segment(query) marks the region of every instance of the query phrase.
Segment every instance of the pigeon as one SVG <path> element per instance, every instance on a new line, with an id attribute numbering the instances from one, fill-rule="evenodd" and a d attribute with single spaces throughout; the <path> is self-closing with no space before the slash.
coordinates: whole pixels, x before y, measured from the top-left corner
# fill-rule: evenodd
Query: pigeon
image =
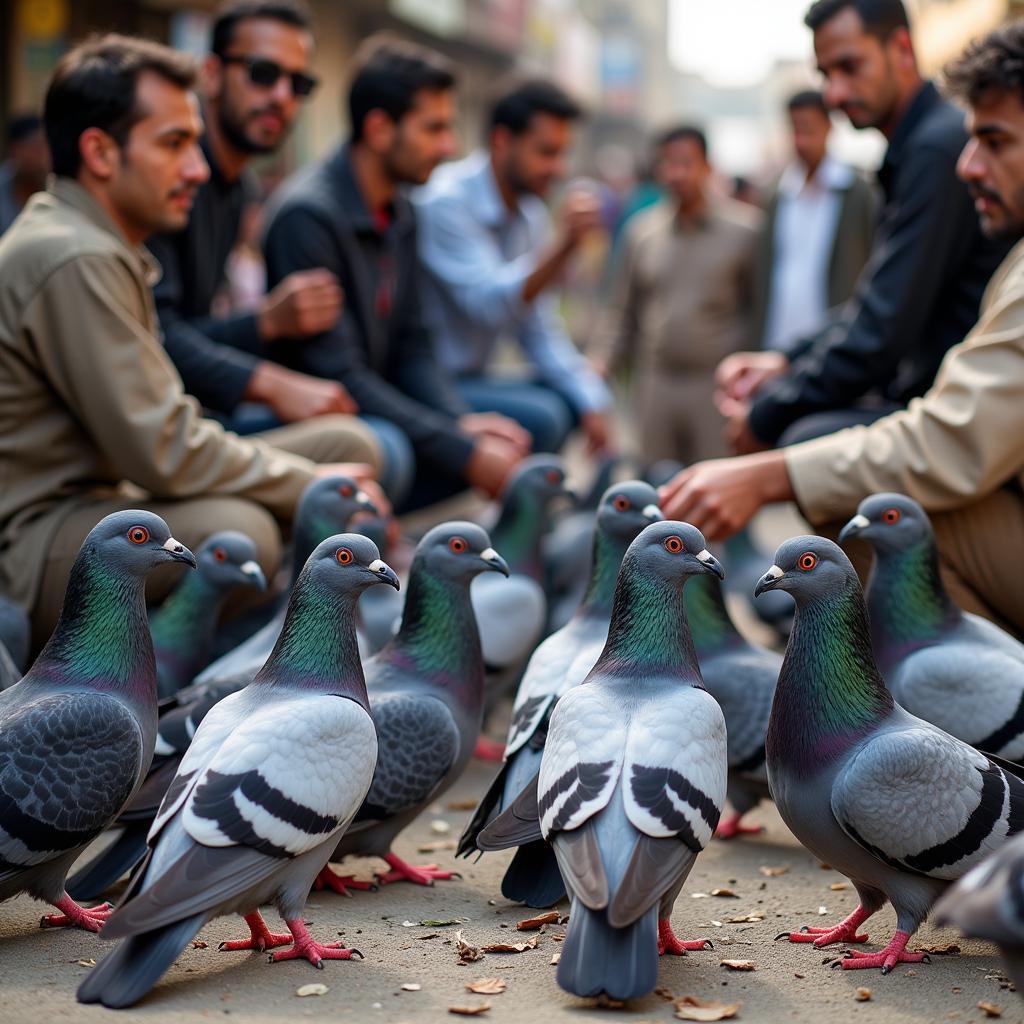
<path id="1" fill-rule="evenodd" d="M 967 936 L 983 939 L 998 944 L 1008 973 L 1018 992 L 1024 994 L 1024 836 L 1018 835 L 1003 846 L 1000 850 L 967 873 L 942 896 L 935 907 L 935 918 L 938 925 L 954 925 Z"/>
<path id="2" fill-rule="evenodd" d="M 22 606 L 4 595 L 0 594 L 0 645 L 19 677 L 28 669 L 31 644 L 31 622 L 28 614 Z M 0 689 L 7 688 L 0 682 Z"/>
<path id="3" fill-rule="evenodd" d="M 867 592 L 872 647 L 880 670 L 892 695 L 906 710 L 980 749 L 1017 763 L 1024 763 L 1024 645 L 988 620 L 960 610 L 948 596 L 939 573 L 937 551 L 929 518 L 917 502 L 900 494 L 880 493 L 865 499 L 840 534 L 840 543 L 855 536 L 870 542 L 876 557 Z"/>
<path id="4" fill-rule="evenodd" d="M 266 590 L 266 579 L 257 561 L 255 543 L 245 534 L 229 530 L 213 534 L 196 550 L 198 572 L 185 575 L 171 594 L 150 615 L 150 627 L 156 656 L 158 695 L 161 700 L 167 700 L 193 681 L 195 674 L 207 664 L 221 608 L 229 593 L 238 585 Z"/>
<path id="5" fill-rule="evenodd" d="M 379 757 L 370 792 L 330 859 L 338 860 L 347 855 L 381 857 L 392 870 L 378 878 L 382 885 L 402 879 L 425 885 L 454 876 L 431 865 L 417 867 L 406 863 L 390 851 L 394 839 L 429 803 L 439 798 L 464 770 L 479 735 L 483 711 L 484 670 L 479 636 L 470 599 L 470 583 L 486 571 L 508 576 L 508 565 L 492 546 L 487 532 L 475 523 L 448 522 L 431 529 L 419 543 L 413 559 L 401 627 L 384 649 L 365 663 L 368 697 L 379 740 Z M 349 889 L 373 887 L 325 868 L 318 883 L 346 895 Z"/>
<path id="6" fill-rule="evenodd" d="M 250 938 L 223 943 L 222 950 L 265 949 L 293 943 L 271 955 L 272 960 L 306 959 L 320 969 L 325 959 L 352 959 L 359 951 L 313 940 L 301 915 L 311 884 L 371 786 L 378 747 L 355 638 L 354 617 L 358 594 L 374 584 L 398 585 L 398 579 L 368 538 L 345 533 L 325 540 L 314 549 L 293 587 L 284 626 L 269 659 L 250 686 L 225 698 L 204 718 L 165 797 L 151 831 L 148 858 L 102 931 L 102 937 L 124 940 L 85 977 L 77 992 L 78 1001 L 120 1008 L 135 1004 L 150 990 L 197 932 L 215 916 L 239 912 L 250 928 Z M 257 908 L 274 902 L 291 934 L 272 934 Z"/>
<path id="7" fill-rule="evenodd" d="M 388 588 L 372 588 L 361 596 L 358 607 L 358 621 L 361 641 L 361 651 L 366 655 L 371 655 L 381 650 L 394 635 L 400 622 L 403 599 L 402 593 Z M 352 531 L 368 537 L 375 542 L 383 555 L 395 568 L 395 563 L 391 561 L 393 553 L 389 541 L 389 520 L 380 516 L 364 516 L 352 526 Z M 403 569 L 398 569 L 400 577 Z"/>
<path id="8" fill-rule="evenodd" d="M 627 481 L 607 489 L 600 501 L 592 543 L 593 552 L 585 597 L 568 624 L 544 640 L 531 657 L 516 696 L 506 749 L 506 761 L 478 808 L 461 841 L 458 854 L 465 857 L 476 850 L 475 837 L 487 823 L 510 806 L 539 770 L 551 711 L 562 694 L 582 682 L 596 662 L 606 642 L 617 575 L 627 547 L 645 527 L 662 518 L 654 488 L 641 481 Z M 518 850 L 502 881 L 502 893 L 506 898 L 537 907 L 551 906 L 566 894 L 561 877 L 549 845 L 541 840 Z"/>
<path id="9" fill-rule="evenodd" d="M 766 744 L 769 785 L 779 813 L 794 835 L 819 859 L 847 876 L 857 890 L 860 906 L 842 922 L 831 928 L 808 928 L 778 936 L 820 946 L 868 941 L 857 929 L 889 900 L 896 911 L 896 930 L 890 942 L 878 953 L 850 952 L 834 965 L 847 969 L 881 968 L 884 975 L 900 962 L 921 962 L 927 954 L 907 951 L 908 942 L 942 892 L 1024 826 L 1024 782 L 1010 762 L 983 753 L 902 708 L 887 689 L 872 654 L 866 605 L 856 571 L 838 545 L 820 537 L 796 537 L 783 544 L 755 590 L 784 589 L 796 599 L 795 619 L 775 693 Z"/>
<path id="10" fill-rule="evenodd" d="M 61 913 L 42 918 L 44 927 L 74 926 L 97 932 L 110 911 L 107 906 L 84 908 L 65 891 L 66 874 L 77 857 L 114 819 L 144 779 L 153 754 L 157 720 L 155 660 L 146 617 L 144 586 L 147 573 L 170 560 L 196 566 L 194 555 L 172 537 L 164 520 L 148 511 L 126 510 L 105 517 L 87 536 L 72 567 L 64 602 L 55 630 L 23 680 L 0 693 L 0 901 L 24 892 L 53 906 Z"/>
<path id="11" fill-rule="evenodd" d="M 788 595 L 780 591 L 768 591 L 758 601 L 752 600 L 752 592 L 768 559 L 768 555 L 757 547 L 749 528 L 744 528 L 724 541 L 723 562 L 726 572 L 726 594 L 740 599 L 764 625 L 768 627 L 783 641 L 791 630 L 794 611 L 793 601 Z"/>
<path id="12" fill-rule="evenodd" d="M 716 838 L 729 839 L 739 835 L 760 833 L 761 827 L 741 824 L 743 816 L 769 795 L 765 759 L 765 740 L 775 688 L 782 661 L 780 654 L 748 642 L 736 629 L 725 602 L 721 584 L 713 577 L 705 575 L 690 581 L 684 592 L 687 615 L 705 686 L 721 705 L 728 728 L 729 782 L 727 796 L 734 812 L 719 822 Z"/>
<path id="13" fill-rule="evenodd" d="M 659 954 L 680 954 L 710 945 L 709 940 L 681 941 L 673 933 L 669 915 L 696 857 L 711 839 L 725 801 L 727 772 L 726 725 L 720 706 L 705 689 L 686 621 L 681 588 L 690 575 L 723 572 L 700 532 L 687 523 L 668 521 L 649 525 L 628 548 L 619 573 L 607 643 L 587 679 L 562 697 L 553 711 L 536 787 L 527 791 L 477 837 L 481 849 L 497 849 L 542 836 L 551 842 L 572 904 L 556 977 L 560 986 L 572 995 L 622 1000 L 641 997 L 656 987 Z"/>

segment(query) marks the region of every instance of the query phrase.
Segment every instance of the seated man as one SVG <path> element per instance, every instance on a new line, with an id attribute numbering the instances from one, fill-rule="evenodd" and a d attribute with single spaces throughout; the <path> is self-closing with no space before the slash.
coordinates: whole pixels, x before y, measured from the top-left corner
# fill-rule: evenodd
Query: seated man
<path id="1" fill-rule="evenodd" d="M 575 423 L 582 427 L 592 452 L 609 448 L 610 393 L 598 375 L 565 334 L 552 291 L 585 235 L 600 226 L 600 208 L 595 196 L 578 189 L 568 195 L 554 240 L 544 198 L 563 174 L 579 107 L 555 85 L 536 80 L 523 82 L 500 97 L 489 113 L 487 148 L 441 170 L 416 199 L 420 230 L 420 255 L 426 271 L 424 306 L 444 367 L 456 376 L 461 396 L 477 411 L 496 411 L 514 418 L 531 433 L 536 450 L 557 451 Z M 495 375 L 490 364 L 497 343 L 504 335 L 516 341 L 532 368 L 532 379 L 523 381 Z"/>
<path id="2" fill-rule="evenodd" d="M 151 42 L 111 35 L 85 42 L 61 58 L 47 89 L 44 120 L 56 179 L 47 192 L 36 194 L 0 242 L 0 481 L 0 590 L 32 610 L 36 644 L 47 636 L 57 618 L 70 567 L 87 532 L 108 512 L 143 504 L 166 519 L 177 536 L 192 548 L 214 529 L 232 527 L 252 535 L 268 578 L 276 568 L 281 544 L 278 523 L 289 520 L 302 490 L 321 470 L 340 470 L 340 459 L 376 462 L 377 449 L 366 428 L 356 420 L 336 416 L 280 429 L 257 440 L 242 440 L 201 416 L 160 343 L 150 287 L 159 269 L 142 244 L 151 233 L 183 227 L 196 190 L 209 174 L 198 145 L 200 122 L 193 93 L 194 67 L 186 56 Z M 347 466 L 365 477 L 370 467 Z"/>
<path id="3" fill-rule="evenodd" d="M 690 520 L 712 539 L 721 539 L 742 528 L 765 502 L 795 500 L 813 524 L 843 523 L 865 497 L 880 490 L 902 492 L 921 502 L 933 519 L 944 579 L 955 602 L 1024 634 L 1024 495 L 1024 241 L 1024 68 L 1018 55 L 1024 52 L 1024 20 L 1001 27 L 973 45 L 945 73 L 951 92 L 969 102 L 968 124 L 972 135 L 959 161 L 959 175 L 967 182 L 987 236 L 1018 241 L 987 289 L 979 321 L 963 342 L 950 349 L 931 388 L 906 408 L 866 426 L 858 426 L 781 450 L 698 464 L 678 475 L 661 493 L 666 517 Z"/>
<path id="4" fill-rule="evenodd" d="M 392 485 L 396 505 L 406 509 L 424 506 L 472 485 L 493 496 L 529 448 L 529 437 L 517 424 L 498 415 L 475 415 L 453 389 L 434 356 L 431 338 L 421 312 L 415 216 L 399 187 L 425 183 L 436 166 L 454 153 L 454 76 L 439 56 L 412 44 L 389 40 L 369 40 L 359 58 L 348 96 L 352 137 L 331 155 L 296 174 L 279 189 L 269 208 L 264 250 L 271 287 L 295 272 L 323 266 L 337 277 L 345 294 L 344 314 L 332 328 L 304 341 L 278 343 L 271 351 L 285 364 L 343 384 L 378 433 L 390 466 L 405 465 L 404 482 Z"/>
<path id="5" fill-rule="evenodd" d="M 7 128 L 7 145 L 9 156 L 0 167 L 0 236 L 9 228 L 32 194 L 44 188 L 49 170 L 49 157 L 41 118 L 35 114 L 24 114 L 11 119 Z"/>

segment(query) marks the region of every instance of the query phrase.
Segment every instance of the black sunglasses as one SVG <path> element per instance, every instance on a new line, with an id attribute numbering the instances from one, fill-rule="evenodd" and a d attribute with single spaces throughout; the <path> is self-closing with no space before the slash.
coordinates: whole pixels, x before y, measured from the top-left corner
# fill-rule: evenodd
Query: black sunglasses
<path id="1" fill-rule="evenodd" d="M 265 88 L 273 88 L 283 75 L 290 79 L 292 93 L 297 97 L 308 97 L 319 84 L 318 79 L 303 72 L 288 72 L 273 60 L 237 55 L 239 56 L 225 55 L 220 58 L 224 64 L 235 63 L 244 65 L 248 70 L 251 82 L 256 85 Z"/>

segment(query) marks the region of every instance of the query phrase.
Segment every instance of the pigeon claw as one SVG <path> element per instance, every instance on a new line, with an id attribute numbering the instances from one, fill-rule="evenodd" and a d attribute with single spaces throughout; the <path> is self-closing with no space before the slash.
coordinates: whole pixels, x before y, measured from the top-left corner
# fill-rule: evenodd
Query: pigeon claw
<path id="1" fill-rule="evenodd" d="M 228 940 L 221 942 L 218 947 L 220 951 L 237 951 L 252 950 L 263 952 L 274 947 L 286 945 L 293 940 L 290 933 L 272 933 L 258 911 L 244 915 L 244 919 L 249 926 L 251 935 L 248 939 Z"/>
<path id="2" fill-rule="evenodd" d="M 764 826 L 752 826 L 741 824 L 742 814 L 736 813 L 720 821 L 713 837 L 720 840 L 727 840 L 744 835 L 754 835 L 761 834 L 764 830 Z"/>
<path id="3" fill-rule="evenodd" d="M 329 865 L 325 865 L 315 879 L 313 888 L 317 891 L 328 889 L 343 896 L 351 898 L 353 893 L 349 890 L 358 890 L 376 892 L 379 887 L 373 882 L 362 881 L 350 875 L 340 875 L 332 870 Z"/>
<path id="4" fill-rule="evenodd" d="M 897 931 L 888 945 L 881 951 L 874 953 L 851 950 L 845 951 L 844 959 L 836 962 L 845 970 L 880 968 L 883 975 L 890 973 L 898 963 L 912 963 L 931 962 L 928 954 L 921 952 L 907 952 L 905 948 L 911 933 Z"/>
<path id="5" fill-rule="evenodd" d="M 658 956 L 667 954 L 681 956 L 688 952 L 714 948 L 711 940 L 706 938 L 688 941 L 678 939 L 674 934 L 669 919 L 659 919 L 658 926 Z"/>
<path id="6" fill-rule="evenodd" d="M 421 865 L 419 866 L 411 865 L 390 853 L 383 857 L 392 870 L 382 875 L 376 875 L 379 885 L 385 885 L 400 881 L 406 881 L 425 886 L 432 886 L 435 880 L 444 880 L 461 879 L 461 875 L 456 872 L 439 869 L 436 864 Z"/>
<path id="7" fill-rule="evenodd" d="M 340 943 L 319 943 L 312 938 L 301 919 L 286 921 L 294 942 L 288 948 L 269 954 L 269 962 L 273 963 L 296 959 L 305 959 L 318 969 L 323 969 L 323 960 L 350 960 L 357 956 L 361 961 L 365 957 L 359 950 L 345 947 Z"/>
<path id="8" fill-rule="evenodd" d="M 112 913 L 112 904 L 106 902 L 91 908 L 84 908 L 65 893 L 54 905 L 62 914 L 43 916 L 40 921 L 40 928 L 76 927 L 98 933 Z"/>
<path id="9" fill-rule="evenodd" d="M 783 932 L 776 936 L 776 940 L 786 937 L 793 943 L 811 943 L 817 949 L 836 943 L 861 943 L 869 941 L 867 934 L 858 934 L 857 929 L 870 915 L 859 907 L 844 920 L 834 927 L 820 927 L 804 926 L 797 932 Z"/>

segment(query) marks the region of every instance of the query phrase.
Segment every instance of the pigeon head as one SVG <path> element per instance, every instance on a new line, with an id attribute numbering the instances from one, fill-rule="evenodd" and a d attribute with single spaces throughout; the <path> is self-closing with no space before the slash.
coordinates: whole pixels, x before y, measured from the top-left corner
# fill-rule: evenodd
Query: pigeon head
<path id="1" fill-rule="evenodd" d="M 846 523 L 839 535 L 840 544 L 853 537 L 860 537 L 868 541 L 877 551 L 903 550 L 932 538 L 931 524 L 923 508 L 913 499 L 897 493 L 877 493 L 863 500 L 858 507 L 857 514 Z"/>
<path id="2" fill-rule="evenodd" d="M 257 554 L 255 543 L 246 535 L 240 532 L 227 530 L 210 535 L 197 550 L 196 556 L 199 571 L 203 579 L 219 591 L 226 591 L 236 586 L 254 587 L 259 590 L 265 590 L 267 585 L 264 574 L 256 559 Z"/>
<path id="3" fill-rule="evenodd" d="M 101 520 L 87 536 L 82 546 L 83 555 L 95 553 L 114 573 L 143 577 L 158 565 L 168 562 L 182 562 L 193 568 L 198 564 L 192 552 L 172 536 L 169 528 L 163 519 L 149 511 L 133 509 L 114 513 Z"/>
<path id="4" fill-rule="evenodd" d="M 473 523 L 462 521 L 450 521 L 435 527 L 429 531 L 418 544 L 414 559 L 414 568 L 420 565 L 435 577 L 467 582 L 484 572 L 494 571 L 509 577 L 509 569 L 505 561 L 493 548 L 488 533 L 481 527 Z"/>
<path id="5" fill-rule="evenodd" d="M 565 484 L 565 465 L 559 457 L 548 454 L 537 454 L 523 460 L 509 478 L 505 485 L 503 496 L 506 502 L 512 499 L 527 500 L 545 505 L 556 498 L 571 495 Z"/>
<path id="6" fill-rule="evenodd" d="M 791 594 L 799 606 L 850 590 L 852 585 L 859 587 L 859 582 L 850 560 L 836 543 L 818 536 L 798 536 L 783 543 L 777 550 L 774 563 L 756 583 L 754 597 L 771 590 L 783 590 Z"/>
<path id="7" fill-rule="evenodd" d="M 380 559 L 378 547 L 369 538 L 354 533 L 331 535 L 316 547 L 306 563 L 303 573 L 306 588 L 311 583 L 317 584 L 321 589 L 340 594 L 358 594 L 375 584 L 387 584 L 398 590 L 400 586 L 398 575 Z"/>
<path id="8" fill-rule="evenodd" d="M 348 529 L 351 520 L 357 512 L 379 513 L 370 498 L 352 478 L 338 473 L 313 480 L 304 490 L 297 507 L 295 517 L 295 549 L 294 576 L 298 575 L 307 560 L 319 543 L 325 539 Z"/>
<path id="9" fill-rule="evenodd" d="M 681 580 L 698 574 L 711 573 L 720 579 L 724 578 L 724 571 L 720 563 L 707 549 L 705 540 L 701 532 L 690 524 L 677 521 L 660 521 L 646 527 L 631 544 L 623 563 L 623 572 L 629 571 L 662 578 L 667 581 Z"/>
<path id="10" fill-rule="evenodd" d="M 657 493 L 652 486 L 642 481 L 631 480 L 610 486 L 602 495 L 597 514 L 597 528 L 603 533 L 628 545 L 646 526 L 663 519 L 658 503 Z"/>

